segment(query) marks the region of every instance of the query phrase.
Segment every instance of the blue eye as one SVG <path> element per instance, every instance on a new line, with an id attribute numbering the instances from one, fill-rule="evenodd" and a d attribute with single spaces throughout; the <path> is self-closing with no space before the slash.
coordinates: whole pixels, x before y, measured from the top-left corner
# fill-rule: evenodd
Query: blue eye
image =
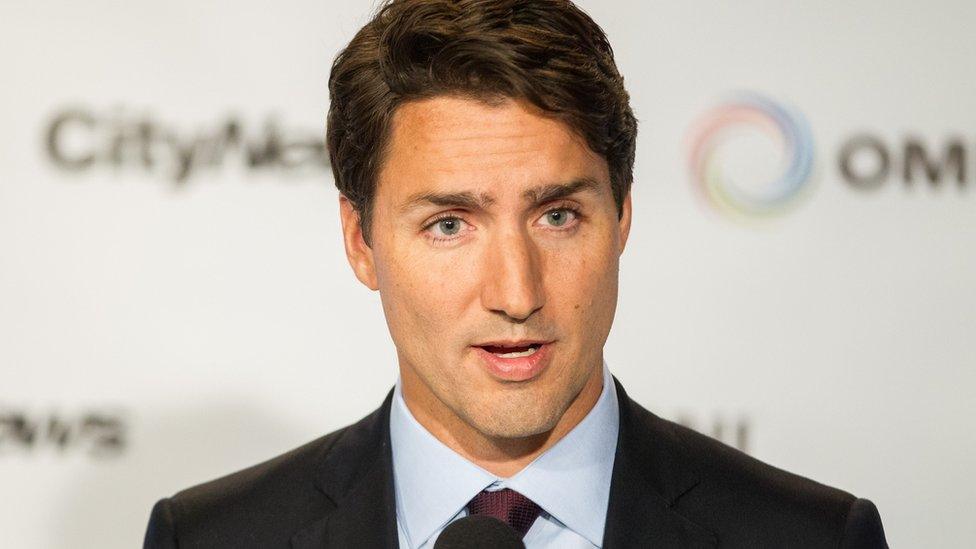
<path id="1" fill-rule="evenodd" d="M 455 235 L 460 231 L 461 221 L 459 218 L 450 217 L 438 220 L 435 224 L 443 235 L 450 236 Z"/>
<path id="2" fill-rule="evenodd" d="M 572 216 L 576 215 L 575 211 L 565 208 L 558 209 L 554 209 L 546 212 L 545 217 L 551 226 L 560 227 L 564 225 L 571 220 Z"/>

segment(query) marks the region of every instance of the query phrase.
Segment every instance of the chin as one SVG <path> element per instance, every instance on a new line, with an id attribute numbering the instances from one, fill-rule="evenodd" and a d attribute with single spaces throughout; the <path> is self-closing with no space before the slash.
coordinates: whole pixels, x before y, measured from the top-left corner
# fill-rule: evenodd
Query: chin
<path id="1" fill-rule="evenodd" d="M 551 431 L 557 424 L 568 406 L 559 406 L 553 403 L 548 403 L 533 394 L 531 400 L 526 402 L 519 402 L 520 399 L 510 399 L 500 406 L 498 402 L 489 402 L 484 404 L 488 409 L 481 413 L 476 413 L 469 416 L 469 423 L 483 435 L 489 438 L 512 439 L 531 437 Z"/>
<path id="2" fill-rule="evenodd" d="M 507 421 L 503 423 L 485 425 L 479 430 L 486 438 L 497 439 L 520 439 L 537 436 L 551 431 L 555 427 L 556 421 L 541 423 L 542 422 L 522 423 Z"/>

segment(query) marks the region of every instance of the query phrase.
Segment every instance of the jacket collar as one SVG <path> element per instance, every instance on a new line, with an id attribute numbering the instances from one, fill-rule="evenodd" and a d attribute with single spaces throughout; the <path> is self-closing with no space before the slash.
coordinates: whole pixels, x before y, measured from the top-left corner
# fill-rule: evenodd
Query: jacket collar
<path id="1" fill-rule="evenodd" d="M 364 549 L 397 547 L 398 543 L 390 441 L 389 418 L 392 390 L 378 409 L 357 423 L 345 429 L 331 446 L 323 449 L 323 455 L 315 480 L 315 487 L 336 506 L 323 517 L 306 526 L 294 535 L 291 542 L 295 549 L 332 547 L 337 548 L 355 547 Z"/>
<path id="2" fill-rule="evenodd" d="M 607 549 L 648 546 L 661 547 L 715 547 L 718 541 L 711 532 L 685 518 L 674 509 L 678 500 L 693 490 L 700 480 L 671 424 L 646 410 L 629 398 L 618 380 L 614 378 L 619 404 L 620 424 L 611 484 L 603 547 Z M 389 421 L 393 391 L 390 391 L 380 408 L 359 422 L 345 429 L 330 447 L 325 447 L 314 485 L 334 504 L 334 509 L 296 533 L 291 540 L 294 549 L 305 549 L 329 547 L 385 548 L 398 547 L 398 540 Z"/>
<path id="3" fill-rule="evenodd" d="M 683 517 L 674 508 L 678 500 L 693 490 L 699 484 L 700 479 L 675 432 L 672 424 L 654 415 L 629 398 L 618 380 L 614 379 L 620 404 L 620 428 L 611 483 L 610 498 L 603 547 L 609 549 L 632 547 L 714 547 L 718 543 L 713 533 Z"/>

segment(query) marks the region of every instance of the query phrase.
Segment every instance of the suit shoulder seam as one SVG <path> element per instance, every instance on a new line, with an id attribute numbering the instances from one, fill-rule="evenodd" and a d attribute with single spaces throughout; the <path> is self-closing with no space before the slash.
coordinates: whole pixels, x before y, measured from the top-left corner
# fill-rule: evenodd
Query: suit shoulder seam
<path id="1" fill-rule="evenodd" d="M 842 549 L 847 538 L 849 522 L 850 518 L 855 506 L 861 499 L 853 496 L 847 510 L 847 511 L 843 516 L 840 526 L 841 530 L 840 535 L 840 539 L 838 545 L 838 549 Z"/>
<path id="2" fill-rule="evenodd" d="M 175 548 L 179 549 L 180 543 L 179 529 L 178 525 L 179 503 L 174 497 L 168 497 L 164 499 L 164 509 L 172 526 L 173 543 Z"/>

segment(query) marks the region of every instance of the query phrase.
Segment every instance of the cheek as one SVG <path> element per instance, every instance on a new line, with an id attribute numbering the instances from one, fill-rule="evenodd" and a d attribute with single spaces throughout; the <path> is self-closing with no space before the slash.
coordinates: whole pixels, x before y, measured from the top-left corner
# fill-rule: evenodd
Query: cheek
<path id="1" fill-rule="evenodd" d="M 609 240 L 595 240 L 590 242 L 584 242 L 572 246 L 552 248 L 546 255 L 545 271 L 545 279 L 551 295 L 564 299 L 572 300 L 574 304 L 580 305 L 579 309 L 587 308 L 587 303 L 601 299 L 609 285 L 616 288 L 618 257 L 613 250 L 613 242 Z"/>
<path id="2" fill-rule="evenodd" d="M 586 246 L 550 255 L 547 262 L 545 278 L 553 313 L 569 326 L 575 326 L 574 331 L 582 335 L 583 339 L 599 338 L 603 332 L 608 332 L 615 312 L 618 280 L 618 256 L 612 252 L 612 246 L 600 245 Z"/>
<path id="3" fill-rule="evenodd" d="M 460 314 L 465 305 L 466 283 L 471 279 L 459 270 L 461 266 L 447 254 L 430 253 L 412 246 L 391 250 L 377 265 L 377 273 L 380 292 L 388 322 L 398 345 L 415 346 L 422 341 L 425 348 L 449 342 L 451 334 L 458 330 Z"/>

